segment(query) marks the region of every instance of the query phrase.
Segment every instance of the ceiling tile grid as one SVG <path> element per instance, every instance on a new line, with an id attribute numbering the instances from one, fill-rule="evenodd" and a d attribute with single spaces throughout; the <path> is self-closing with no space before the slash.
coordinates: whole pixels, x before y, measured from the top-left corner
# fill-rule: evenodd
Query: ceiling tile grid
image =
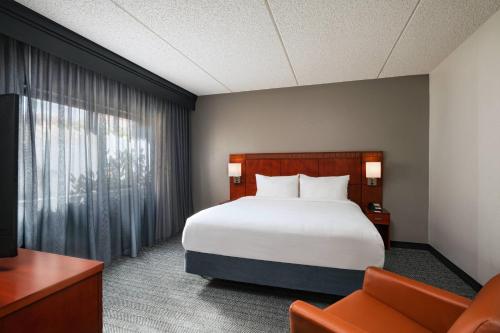
<path id="1" fill-rule="evenodd" d="M 394 0 L 386 1 L 372 0 L 360 1 L 314 0 L 310 1 L 296 0 L 268 0 L 299 82 L 304 85 L 376 78 L 392 47 L 416 5 L 417 0 Z"/>
<path id="2" fill-rule="evenodd" d="M 17 0 L 22 4 L 75 32 L 150 71 L 198 95 L 229 92 L 226 88 L 222 86 L 171 47 L 163 42 L 111 2 L 107 0 L 81 0 L 77 1 L 65 0 Z"/>
<path id="3" fill-rule="evenodd" d="M 428 74 L 483 23 L 500 8 L 500 0 L 421 0 L 420 4 L 401 37 L 382 72 L 380 77 L 388 77 L 421 74 Z"/>
<path id="4" fill-rule="evenodd" d="M 239 91 L 274 88 L 296 85 L 279 40 L 279 36 L 275 33 L 272 20 L 263 0 L 236 0 L 232 1 L 220 0 L 186 0 L 174 1 L 152 0 L 113 0 L 151 28 L 220 81 L 232 91 Z"/>
<path id="5" fill-rule="evenodd" d="M 429 73 L 484 22 L 500 8 L 500 0 L 232 0 L 15 0 L 20 3 L 156 74 L 198 95 L 206 95 L 242 91 L 327 83 Z"/>

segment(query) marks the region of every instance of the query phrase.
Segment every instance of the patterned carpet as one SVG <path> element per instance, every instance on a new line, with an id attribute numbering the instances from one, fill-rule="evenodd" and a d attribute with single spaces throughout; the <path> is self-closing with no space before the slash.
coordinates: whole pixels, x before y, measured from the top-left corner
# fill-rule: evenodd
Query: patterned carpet
<path id="1" fill-rule="evenodd" d="M 168 243 L 145 249 L 139 258 L 122 258 L 115 261 L 104 271 L 104 332 L 273 332 L 288 332 L 288 307 L 295 299 L 302 299 L 322 307 L 338 299 L 333 296 L 322 295 L 215 280 L 209 280 L 183 272 L 183 251 L 179 236 Z M 386 254 L 386 268 L 390 270 L 471 298 L 475 292 L 426 250 L 393 248 Z"/>

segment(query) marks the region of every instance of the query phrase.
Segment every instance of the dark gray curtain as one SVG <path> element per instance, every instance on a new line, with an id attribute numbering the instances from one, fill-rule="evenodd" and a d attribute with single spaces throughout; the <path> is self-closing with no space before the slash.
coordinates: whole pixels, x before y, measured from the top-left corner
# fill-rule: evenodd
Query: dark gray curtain
<path id="1" fill-rule="evenodd" d="M 23 96 L 21 102 L 19 157 L 19 243 L 28 248 L 102 260 L 108 262 L 114 257 L 122 255 L 136 256 L 141 247 L 165 240 L 181 230 L 192 209 L 189 161 L 189 111 L 182 107 L 107 78 L 32 47 L 0 35 L 0 93 L 16 93 Z"/>

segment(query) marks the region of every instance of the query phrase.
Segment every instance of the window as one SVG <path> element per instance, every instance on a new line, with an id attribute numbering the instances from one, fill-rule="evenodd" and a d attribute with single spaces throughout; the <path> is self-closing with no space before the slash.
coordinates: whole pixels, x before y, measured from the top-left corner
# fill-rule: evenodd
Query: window
<path id="1" fill-rule="evenodd" d="M 148 177 L 150 162 L 150 146 L 146 139 L 141 135 L 142 129 L 139 123 L 131 119 L 110 114 L 113 110 L 108 113 L 88 111 L 82 108 L 72 107 L 38 99 L 32 99 L 32 106 L 34 122 L 34 133 L 36 165 L 36 182 L 38 209 L 48 204 L 52 212 L 69 204 L 85 203 L 90 194 L 97 200 L 97 188 L 103 185 L 111 196 L 124 196 L 133 185 L 143 190 Z M 31 134 L 28 107 L 28 99 L 24 97 L 22 103 L 22 112 L 20 118 L 20 155 L 28 158 L 21 158 L 19 168 L 21 174 L 26 170 L 24 163 L 30 163 L 31 152 L 25 151 L 32 149 L 25 137 Z M 26 178 L 33 175 L 24 175 L 20 180 L 20 188 L 24 189 Z M 24 200 L 20 200 L 20 210 L 24 204 Z"/>

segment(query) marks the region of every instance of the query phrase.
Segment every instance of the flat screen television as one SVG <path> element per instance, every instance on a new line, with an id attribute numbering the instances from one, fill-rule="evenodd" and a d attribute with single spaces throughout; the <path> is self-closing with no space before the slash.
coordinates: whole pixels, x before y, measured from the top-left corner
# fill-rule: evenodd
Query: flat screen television
<path id="1" fill-rule="evenodd" d="M 8 95 L 0 95 L 0 200 L 0 258 L 5 257 L 12 257 L 17 255 L 17 218 L 18 196 L 18 146 L 20 102 L 19 95 L 10 94 Z"/>

